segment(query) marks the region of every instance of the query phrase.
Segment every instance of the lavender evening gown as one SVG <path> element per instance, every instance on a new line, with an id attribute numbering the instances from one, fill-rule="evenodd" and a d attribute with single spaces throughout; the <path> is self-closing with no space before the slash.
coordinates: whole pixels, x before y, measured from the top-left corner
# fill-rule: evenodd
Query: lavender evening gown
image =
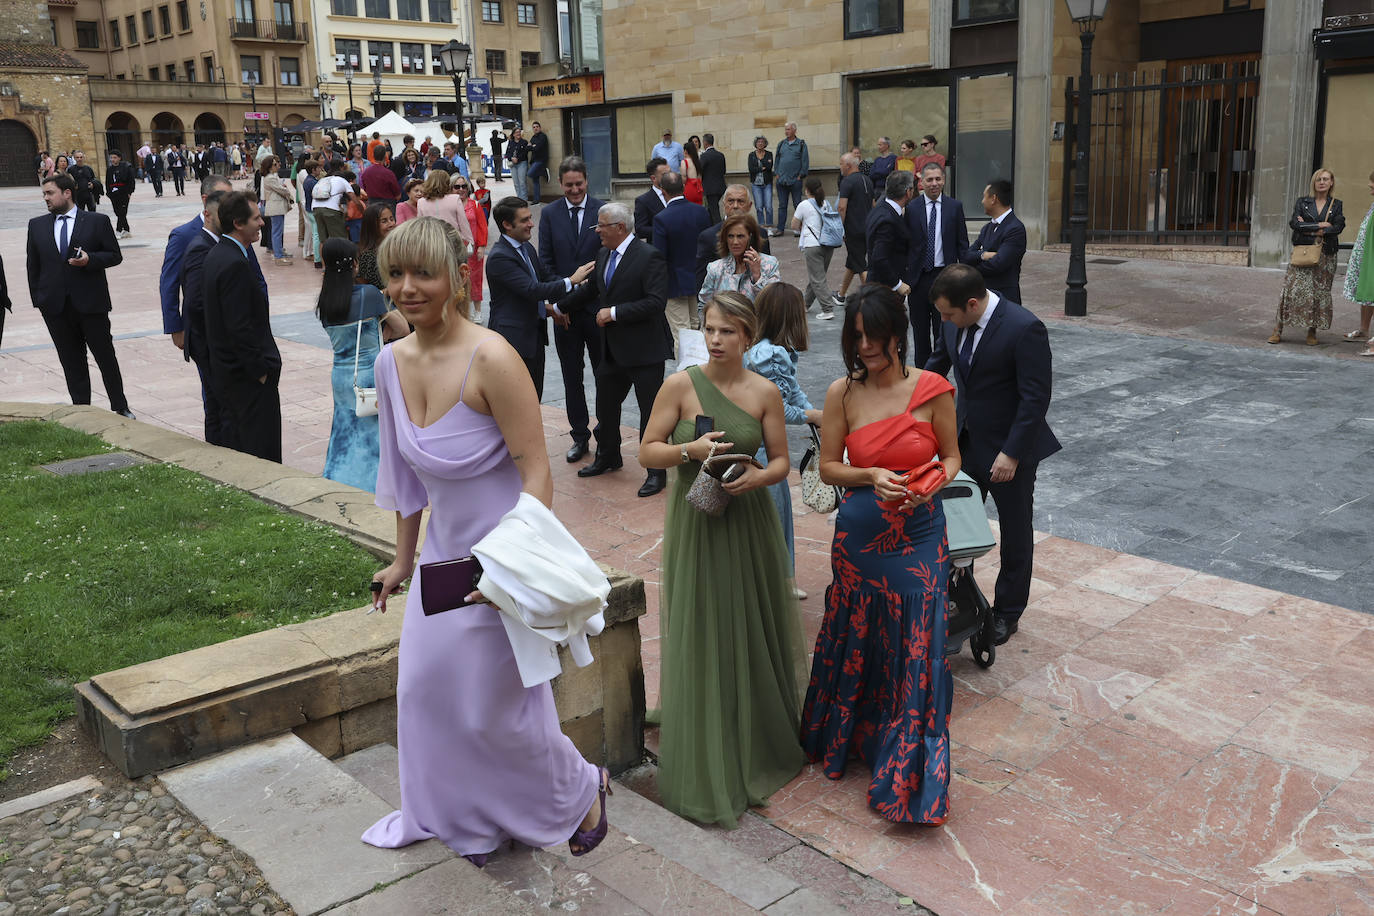
<path id="1" fill-rule="evenodd" d="M 361 838 L 373 846 L 395 848 L 435 836 L 460 855 L 489 853 L 509 838 L 536 848 L 568 841 L 598 795 L 599 772 L 561 731 L 549 683 L 524 689 L 499 613 L 489 605 L 461 608 L 426 617 L 420 606 L 420 564 L 465 556 L 516 502 L 523 485 L 495 420 L 460 402 L 429 427 L 416 427 L 409 418 L 391 350 L 387 345 L 376 360 L 375 375 L 379 390 L 380 456 L 376 505 L 408 517 L 429 504 L 431 512 L 423 548 L 408 592 L 399 653 L 397 709 L 402 807 L 371 826 Z"/>

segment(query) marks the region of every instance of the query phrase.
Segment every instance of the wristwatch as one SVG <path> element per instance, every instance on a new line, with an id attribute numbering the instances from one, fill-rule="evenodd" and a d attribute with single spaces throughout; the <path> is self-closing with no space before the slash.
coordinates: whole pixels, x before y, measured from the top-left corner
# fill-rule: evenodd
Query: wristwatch
<path id="1" fill-rule="evenodd" d="M 683 464 L 687 463 L 691 460 L 689 455 L 688 450 L 687 444 L 681 444 L 681 456 Z"/>

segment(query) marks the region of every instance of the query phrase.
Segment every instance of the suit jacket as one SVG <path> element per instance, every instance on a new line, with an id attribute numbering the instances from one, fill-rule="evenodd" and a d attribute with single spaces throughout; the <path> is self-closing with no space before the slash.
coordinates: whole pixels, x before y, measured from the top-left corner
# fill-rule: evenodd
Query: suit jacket
<path id="1" fill-rule="evenodd" d="M 968 250 L 963 259 L 965 263 L 975 266 L 983 276 L 987 287 L 995 291 L 1005 299 L 1020 303 L 1022 299 L 1019 284 L 1021 264 L 1027 248 L 1027 236 L 1025 226 L 1011 211 L 1007 213 L 1003 220 L 997 224 L 990 222 L 984 225 L 974 246 Z M 995 257 L 985 260 L 981 257 L 985 251 L 995 251 Z"/>
<path id="2" fill-rule="evenodd" d="M 876 283 L 892 288 L 900 281 L 909 281 L 909 258 L 911 246 L 910 233 L 905 219 L 892 208 L 887 199 L 883 198 L 871 209 L 866 225 L 868 264 L 867 282 Z"/>
<path id="3" fill-rule="evenodd" d="M 150 153 L 144 160 L 144 167 L 145 171 L 151 178 L 160 179 L 166 164 L 162 156 L 156 153 Z"/>
<path id="4" fill-rule="evenodd" d="M 502 334 L 523 359 L 533 359 L 540 348 L 548 344 L 548 321 L 541 313 L 540 302 L 547 300 L 557 301 L 565 295 L 566 285 L 561 276 L 556 276 L 544 267 L 536 250 L 527 242 L 522 246 L 529 259 L 529 264 L 504 236 L 498 235 L 491 243 L 485 266 L 490 302 L 489 328 Z"/>
<path id="5" fill-rule="evenodd" d="M 603 202 L 588 195 L 582 202 L 581 231 L 575 237 L 565 198 L 546 204 L 541 211 L 538 234 L 538 255 L 545 271 L 549 276 L 568 277 L 580 266 L 594 260 L 602 246 L 596 231 L 597 217 Z"/>
<path id="6" fill-rule="evenodd" d="M 724 154 L 712 147 L 701 152 L 699 156 L 701 178 L 704 194 L 710 196 L 722 196 L 727 186 L 726 181 L 727 162 Z"/>
<path id="7" fill-rule="evenodd" d="M 962 202 L 942 194 L 940 198 L 940 243 L 945 266 L 961 262 L 968 249 L 967 227 Z M 910 238 L 909 261 L 909 277 L 913 279 L 919 277 L 925 262 L 927 238 L 927 197 L 923 193 L 908 203 L 905 215 Z"/>
<path id="8" fill-rule="evenodd" d="M 169 235 L 160 276 L 159 288 L 163 322 L 163 334 L 170 334 L 184 330 L 178 299 L 181 295 L 181 262 L 188 245 L 199 236 L 203 236 L 203 217 L 199 214 L 191 220 L 173 229 Z"/>
<path id="9" fill-rule="evenodd" d="M 255 383 L 263 376 L 280 376 L 281 358 L 271 329 L 268 297 L 249 260 L 231 237 L 223 236 L 205 255 L 202 284 L 206 347 L 211 379 L 220 391 L 233 384 Z"/>
<path id="10" fill-rule="evenodd" d="M 645 366 L 664 363 L 673 357 L 673 336 L 665 315 L 668 283 L 666 264 L 661 253 L 649 243 L 636 239 L 631 241 L 618 264 L 608 289 L 604 280 L 610 251 L 603 247 L 598 253 L 595 272 L 588 282 L 579 287 L 566 302 L 569 310 L 615 308 L 616 320 L 602 327 L 602 366 Z"/>
<path id="11" fill-rule="evenodd" d="M 59 252 L 54 238 L 55 216 L 49 213 L 31 219 L 28 225 L 27 252 L 26 262 L 32 304 L 47 315 L 59 315 L 68 299 L 76 311 L 85 314 L 96 314 L 112 310 L 105 271 L 122 263 L 122 255 L 108 216 L 74 208 L 69 213 L 75 214 L 74 225 L 70 234 L 68 252 Z M 67 263 L 69 252 L 79 246 L 88 254 L 90 261 L 85 267 L 74 267 Z"/>
<path id="12" fill-rule="evenodd" d="M 217 245 L 218 241 L 202 228 L 197 230 L 196 236 L 187 243 L 178 265 L 178 283 L 182 308 L 177 322 L 185 333 L 183 342 L 185 359 L 194 361 L 208 371 L 209 365 L 205 326 L 204 301 L 204 264 L 209 252 Z"/>
<path id="13" fill-rule="evenodd" d="M 957 358 L 960 329 L 947 320 L 941 324 L 941 337 L 925 368 L 946 377 L 953 366 L 958 389 L 957 410 L 962 445 L 964 432 L 968 432 L 964 461 L 983 470 L 990 468 L 999 451 L 1023 463 L 1036 463 L 1062 448 L 1046 421 L 1052 386 L 1052 362 L 1046 327 L 1033 313 L 1016 303 L 1001 297 L 974 351 L 969 372 L 965 374 Z"/>
<path id="14" fill-rule="evenodd" d="M 705 207 L 683 198 L 676 198 L 664 209 L 654 216 L 652 224 L 652 245 L 664 255 L 669 271 L 668 297 L 695 296 L 701 288 L 696 279 L 696 249 L 698 238 L 710 225 L 710 217 Z"/>
<path id="15" fill-rule="evenodd" d="M 8 289 L 6 277 L 3 265 L 3 259 L 0 257 L 0 308 L 7 310 L 12 311 L 12 304 L 8 293 Z"/>
<path id="16" fill-rule="evenodd" d="M 720 231 L 724 220 L 706 228 L 698 236 L 696 250 L 696 274 L 695 278 L 696 290 L 699 292 L 705 280 L 708 266 L 712 262 L 722 257 L 718 249 Z M 771 248 L 768 237 L 764 234 L 757 249 L 761 254 L 771 254 Z"/>
<path id="17" fill-rule="evenodd" d="M 664 206 L 655 189 L 651 187 L 648 191 L 635 198 L 634 213 L 635 234 L 637 238 L 647 242 L 652 242 L 653 226 L 653 220 L 656 215 L 663 210 Z"/>

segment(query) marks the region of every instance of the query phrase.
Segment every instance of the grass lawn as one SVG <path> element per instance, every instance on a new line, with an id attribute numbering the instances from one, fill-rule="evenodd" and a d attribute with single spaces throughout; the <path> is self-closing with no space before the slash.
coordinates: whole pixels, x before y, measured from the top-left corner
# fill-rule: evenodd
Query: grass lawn
<path id="1" fill-rule="evenodd" d="M 364 605 L 368 601 L 367 582 L 381 563 L 328 527 L 281 512 L 236 489 L 219 485 L 179 467 L 157 464 L 71 477 L 56 477 L 36 465 L 114 450 L 101 440 L 48 422 L 0 423 L 0 691 L 0 782 L 8 775 L 4 765 L 17 748 L 43 741 L 53 724 L 75 712 L 71 685 L 97 674 L 269 628 Z"/>

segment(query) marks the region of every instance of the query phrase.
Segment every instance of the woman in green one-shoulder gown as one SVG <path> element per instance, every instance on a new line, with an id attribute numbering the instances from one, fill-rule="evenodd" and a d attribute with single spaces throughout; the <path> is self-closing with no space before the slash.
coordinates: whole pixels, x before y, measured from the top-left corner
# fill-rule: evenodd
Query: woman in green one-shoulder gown
<path id="1" fill-rule="evenodd" d="M 662 653 L 660 683 L 661 717 L 658 786 L 666 808 L 694 820 L 734 827 L 747 806 L 761 803 L 798 773 L 805 762 L 799 741 L 799 620 L 783 533 L 766 485 L 785 478 L 789 470 L 781 395 L 774 383 L 743 368 L 742 357 L 753 340 L 753 305 L 738 293 L 722 293 L 706 308 L 703 325 L 711 361 L 669 377 L 659 393 L 641 445 L 640 462 L 647 468 L 676 468 L 666 511 L 663 547 Z M 723 514 L 712 518 L 684 500 L 714 439 L 718 451 L 754 456 L 765 443 L 770 462 L 726 486 L 733 496 Z M 695 436 L 696 416 L 711 416 L 716 432 Z"/>

